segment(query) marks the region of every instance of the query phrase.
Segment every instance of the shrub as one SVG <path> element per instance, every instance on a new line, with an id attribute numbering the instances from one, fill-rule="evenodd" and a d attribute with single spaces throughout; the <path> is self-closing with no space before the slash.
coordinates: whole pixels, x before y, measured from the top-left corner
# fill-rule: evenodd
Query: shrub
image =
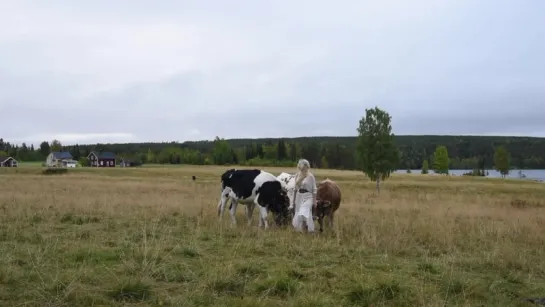
<path id="1" fill-rule="evenodd" d="M 67 173 L 68 171 L 68 169 L 66 168 L 48 168 L 44 170 L 43 169 L 42 174 L 46 175 L 63 174 Z"/>
<path id="2" fill-rule="evenodd" d="M 295 167 L 297 163 L 298 162 L 283 160 L 271 160 L 258 158 L 254 158 L 245 161 L 240 164 L 247 166 L 252 166 L 281 167 Z"/>

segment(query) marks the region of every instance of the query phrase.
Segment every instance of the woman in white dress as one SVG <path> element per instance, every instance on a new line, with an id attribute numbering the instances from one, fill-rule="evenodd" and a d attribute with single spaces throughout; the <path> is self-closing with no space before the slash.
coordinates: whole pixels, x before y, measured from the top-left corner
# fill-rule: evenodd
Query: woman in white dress
<path id="1" fill-rule="evenodd" d="M 314 223 L 313 219 L 312 208 L 316 206 L 316 199 L 317 189 L 314 175 L 310 171 L 310 163 L 305 159 L 299 159 L 297 167 L 299 170 L 295 178 L 295 190 L 294 205 L 295 213 L 292 222 L 292 224 L 297 231 L 303 231 L 303 222 L 305 222 L 309 232 L 314 232 Z"/>

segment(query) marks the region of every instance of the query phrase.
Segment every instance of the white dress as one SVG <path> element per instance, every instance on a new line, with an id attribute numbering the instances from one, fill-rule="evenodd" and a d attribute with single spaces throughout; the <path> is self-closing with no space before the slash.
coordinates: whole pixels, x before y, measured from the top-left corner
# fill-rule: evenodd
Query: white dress
<path id="1" fill-rule="evenodd" d="M 309 232 L 314 232 L 314 224 L 312 212 L 312 208 L 317 191 L 316 183 L 313 174 L 309 172 L 307 176 L 300 184 L 301 185 L 295 187 L 296 191 L 295 206 L 295 213 L 292 222 L 293 227 L 298 231 L 302 231 L 303 222 L 306 222 Z M 309 192 L 303 193 L 299 192 L 299 189 L 304 189 Z M 297 175 L 295 178 L 297 182 Z"/>

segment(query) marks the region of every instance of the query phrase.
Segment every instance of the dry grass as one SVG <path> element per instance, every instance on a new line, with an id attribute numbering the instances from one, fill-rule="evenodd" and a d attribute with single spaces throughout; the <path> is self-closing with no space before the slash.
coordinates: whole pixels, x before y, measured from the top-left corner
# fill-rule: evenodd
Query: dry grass
<path id="1" fill-rule="evenodd" d="M 379 197 L 373 196 L 374 185 L 356 172 L 315 170 L 318 179 L 331 178 L 339 183 L 344 194 L 335 229 L 316 236 L 295 233 L 290 229 L 271 228 L 267 231 L 257 229 L 257 212 L 253 228 L 246 227 L 243 206 L 239 206 L 238 227 L 231 230 L 227 212 L 222 224 L 218 223 L 215 210 L 219 194 L 219 175 L 226 167 L 193 167 L 125 169 L 76 169 L 62 175 L 40 175 L 40 168 L 1 169 L 0 178 L 0 306 L 120 306 L 131 302 L 142 306 L 486 306 L 524 306 L 521 297 L 545 296 L 545 185 L 538 183 L 491 179 L 410 175 L 395 175 L 386 182 Z M 275 174 L 293 169 L 266 168 Z M 191 175 L 197 175 L 197 182 L 191 181 Z"/>

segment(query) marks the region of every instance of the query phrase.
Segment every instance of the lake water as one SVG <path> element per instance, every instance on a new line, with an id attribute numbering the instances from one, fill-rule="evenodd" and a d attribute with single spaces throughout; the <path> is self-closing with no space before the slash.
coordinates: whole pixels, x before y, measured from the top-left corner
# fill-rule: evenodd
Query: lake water
<path id="1" fill-rule="evenodd" d="M 520 170 L 526 177 L 521 179 L 541 181 L 545 183 L 545 170 L 537 169 L 528 169 L 524 170 Z M 449 171 L 449 175 L 461 176 L 465 173 L 472 171 L 470 170 L 464 170 L 454 169 Z M 514 169 L 516 170 L 511 170 L 507 177 L 508 178 L 519 179 L 519 169 Z M 488 177 L 496 177 L 501 178 L 501 174 L 495 170 L 484 170 L 488 172 Z M 420 174 L 421 170 L 417 169 L 410 171 L 414 174 Z M 406 170 L 399 170 L 395 173 L 406 173 Z M 434 173 L 431 169 L 429 172 L 430 174 Z"/>

